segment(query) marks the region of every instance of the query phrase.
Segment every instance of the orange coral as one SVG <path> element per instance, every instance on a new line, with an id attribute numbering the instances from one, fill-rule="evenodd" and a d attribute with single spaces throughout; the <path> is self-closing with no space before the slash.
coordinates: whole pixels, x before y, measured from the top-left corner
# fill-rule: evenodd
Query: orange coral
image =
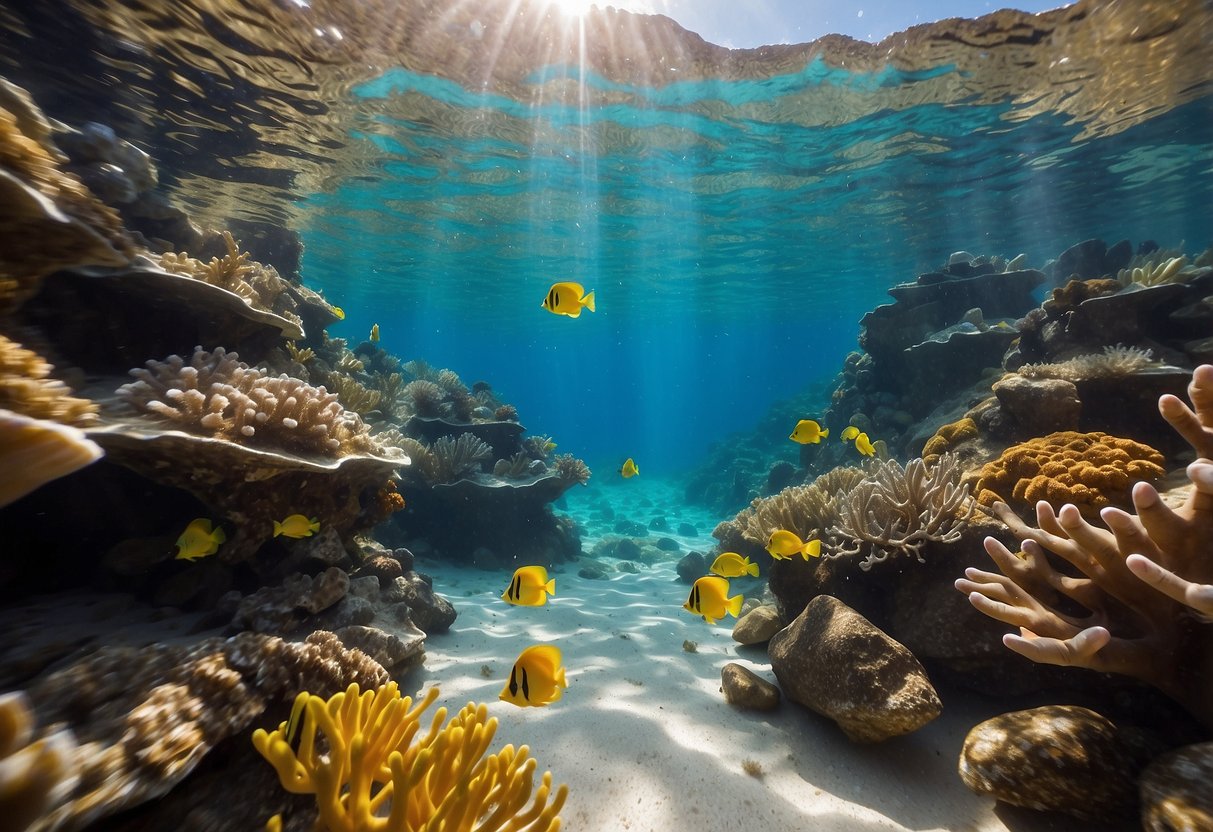
<path id="1" fill-rule="evenodd" d="M 1073 502 L 1085 516 L 1093 516 L 1102 508 L 1109 505 L 1127 505 L 1131 485 L 1138 481 L 1155 479 L 1163 474 L 1163 454 L 1148 445 L 1103 433 L 1081 433 L 1073 431 L 1060 431 L 1010 447 L 998 459 L 988 463 L 982 469 L 976 490 L 979 503 L 990 507 L 997 501 L 1032 506 L 1041 499 L 1055 505 Z"/>
<path id="2" fill-rule="evenodd" d="M 978 436 L 978 428 L 976 422 L 971 418 L 966 416 L 959 420 L 941 426 L 936 432 L 925 444 L 921 454 L 926 464 L 933 465 L 938 459 L 939 455 L 963 441 Z"/>
<path id="3" fill-rule="evenodd" d="M 1073 308 L 1088 299 L 1114 293 L 1123 288 L 1119 280 L 1108 278 L 1097 278 L 1085 280 L 1072 279 L 1063 286 L 1054 288 L 1050 299 L 1045 301 L 1043 307 L 1047 312 L 1059 314 Z"/>

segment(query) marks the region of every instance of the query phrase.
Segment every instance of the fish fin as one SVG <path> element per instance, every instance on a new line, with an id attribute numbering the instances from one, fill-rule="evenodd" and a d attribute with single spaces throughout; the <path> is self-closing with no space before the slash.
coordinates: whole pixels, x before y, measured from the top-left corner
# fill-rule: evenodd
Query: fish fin
<path id="1" fill-rule="evenodd" d="M 821 543 L 820 539 L 815 539 L 807 542 L 802 550 L 805 561 L 811 557 L 821 557 Z"/>
<path id="2" fill-rule="evenodd" d="M 592 312 L 596 312 L 595 305 L 595 293 L 591 291 L 581 299 L 581 303 Z"/>
<path id="3" fill-rule="evenodd" d="M 310 531 L 314 533 L 319 532 L 320 528 L 320 524 L 318 518 L 312 518 L 309 524 Z"/>
<path id="4" fill-rule="evenodd" d="M 577 306 L 571 311 L 566 313 L 562 313 L 569 317 L 574 318 L 578 318 L 581 313 L 581 307 Z"/>
<path id="5" fill-rule="evenodd" d="M 566 677 L 566 669 L 563 667 L 558 667 L 554 675 L 554 680 L 557 686 L 557 693 L 559 697 L 559 688 L 568 688 L 568 683 Z"/>
<path id="6" fill-rule="evenodd" d="M 548 594 L 555 595 L 555 578 L 552 578 L 545 584 L 544 589 Z"/>
<path id="7" fill-rule="evenodd" d="M 823 428 L 820 432 L 820 438 L 828 438 L 830 432 L 828 428 Z"/>
<path id="8" fill-rule="evenodd" d="M 283 529 L 282 524 L 278 521 L 273 521 L 273 536 L 275 537 L 279 536 L 283 533 Z"/>
<path id="9" fill-rule="evenodd" d="M 747 573 L 754 577 L 759 577 L 759 566 L 755 563 L 750 563 L 747 568 Z"/>
<path id="10" fill-rule="evenodd" d="M 710 625 L 714 625 L 716 623 L 714 618 L 706 614 L 703 614 L 703 617 L 706 623 Z"/>
<path id="11" fill-rule="evenodd" d="M 221 544 L 226 542 L 226 535 L 221 527 L 215 526 L 212 536 L 212 540 L 217 544 Z"/>
<path id="12" fill-rule="evenodd" d="M 744 599 L 742 595 L 736 595 L 726 601 L 726 611 L 735 618 L 739 616 Z"/>

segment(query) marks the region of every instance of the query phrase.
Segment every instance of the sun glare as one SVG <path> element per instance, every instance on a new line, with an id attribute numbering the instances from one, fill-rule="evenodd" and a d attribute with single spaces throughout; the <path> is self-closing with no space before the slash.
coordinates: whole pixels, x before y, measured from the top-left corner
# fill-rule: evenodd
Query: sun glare
<path id="1" fill-rule="evenodd" d="M 596 4 L 595 0 L 550 0 L 551 4 L 559 11 L 563 14 L 569 17 L 581 17 L 590 11 L 591 7 Z"/>

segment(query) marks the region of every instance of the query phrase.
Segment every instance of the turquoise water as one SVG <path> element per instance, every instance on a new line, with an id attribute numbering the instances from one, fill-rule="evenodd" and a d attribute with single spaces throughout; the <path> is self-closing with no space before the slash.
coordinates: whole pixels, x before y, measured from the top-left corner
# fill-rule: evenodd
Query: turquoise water
<path id="1" fill-rule="evenodd" d="M 1213 105 L 1207 96 L 1112 135 L 1084 138 L 1082 123 L 1055 113 L 1027 114 L 1033 102 L 930 104 L 880 110 L 877 94 L 956 71 L 852 73 L 813 62 L 800 72 L 759 81 L 719 80 L 635 88 L 588 75 L 573 103 L 526 104 L 500 94 L 467 89 L 449 80 L 393 69 L 355 89 L 374 111 L 351 137 L 374 159 L 373 173 L 342 182 L 306 201 L 304 275 L 349 315 L 329 332 L 357 342 L 378 322 L 386 350 L 487 381 L 519 409 L 523 423 L 601 469 L 634 455 L 647 473 L 668 473 L 693 465 L 707 444 L 753 425 L 775 402 L 834 375 L 855 343 L 862 314 L 887 300 L 885 289 L 941 265 L 953 250 L 1010 257 L 1023 252 L 1035 268 L 1083 238 L 1150 240 L 1199 252 L 1213 240 Z M 795 116 L 797 97 L 829 87 L 872 98 L 873 112 L 840 123 L 809 126 Z M 539 305 L 552 281 L 573 279 L 596 292 L 598 311 L 575 320 L 548 314 Z M 531 82 L 581 78 L 575 67 L 538 69 Z M 400 115 L 400 101 L 445 119 Z"/>

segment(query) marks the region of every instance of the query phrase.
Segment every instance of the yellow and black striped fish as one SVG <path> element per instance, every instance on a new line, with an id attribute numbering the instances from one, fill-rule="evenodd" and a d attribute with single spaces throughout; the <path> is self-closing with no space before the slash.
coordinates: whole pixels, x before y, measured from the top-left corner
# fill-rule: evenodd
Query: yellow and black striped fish
<path id="1" fill-rule="evenodd" d="M 545 309 L 555 314 L 576 318 L 580 316 L 582 308 L 588 308 L 591 312 L 595 311 L 595 305 L 594 292 L 585 293 L 584 289 L 580 284 L 573 282 L 559 282 L 552 285 L 541 305 Z"/>
<path id="2" fill-rule="evenodd" d="M 703 617 L 707 623 L 714 624 L 716 619 L 722 618 L 727 614 L 738 617 L 744 597 L 740 595 L 728 597 L 729 583 L 725 578 L 716 576 L 706 576 L 698 579 L 693 586 L 686 602 L 683 606 L 686 610 Z"/>
<path id="3" fill-rule="evenodd" d="M 516 570 L 508 587 L 501 597 L 510 604 L 525 606 L 542 606 L 546 604 L 548 594 L 555 595 L 555 578 L 549 580 L 546 570 L 543 566 L 524 566 Z"/>
<path id="4" fill-rule="evenodd" d="M 562 695 L 562 689 L 568 687 L 562 660 L 561 650 L 554 645 L 541 644 L 528 647 L 521 653 L 511 669 L 510 678 L 498 697 L 503 701 L 520 706 L 540 707 L 559 700 Z"/>

